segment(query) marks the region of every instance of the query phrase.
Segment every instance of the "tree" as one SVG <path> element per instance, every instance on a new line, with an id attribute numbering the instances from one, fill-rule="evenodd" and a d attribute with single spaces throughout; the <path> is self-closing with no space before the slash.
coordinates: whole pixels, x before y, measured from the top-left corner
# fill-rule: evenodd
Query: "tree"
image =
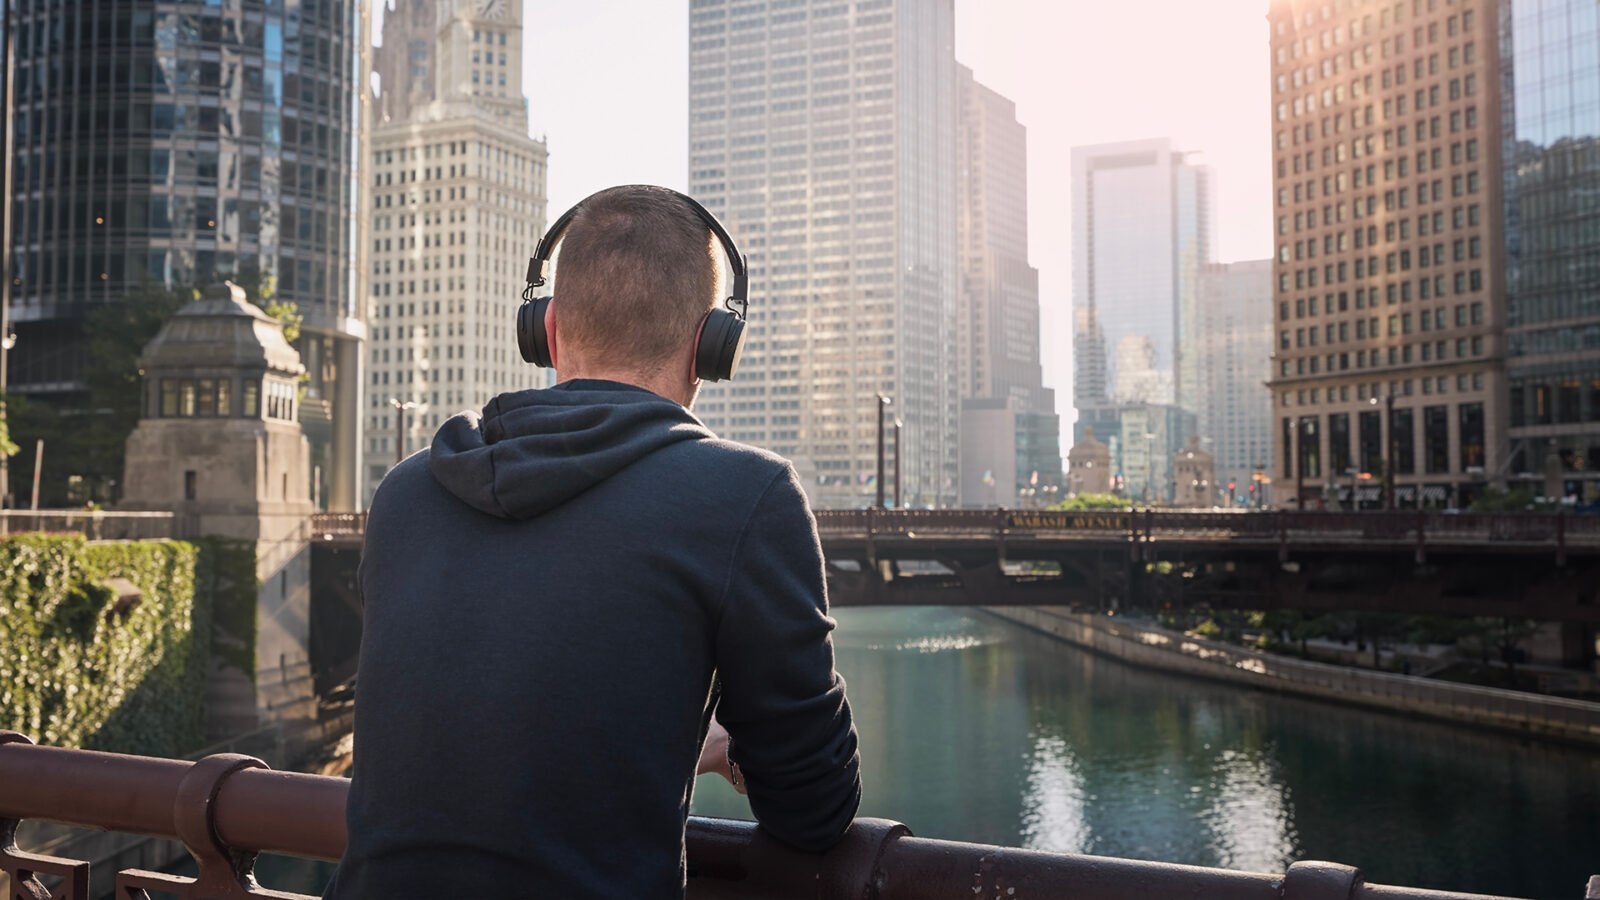
<path id="1" fill-rule="evenodd" d="M 147 345 L 173 315 L 193 298 L 193 290 L 168 288 L 148 279 L 119 301 L 94 309 L 85 320 L 85 335 L 88 352 L 84 376 L 89 392 L 89 405 L 83 414 L 92 417 L 85 427 L 72 427 L 66 439 L 82 443 L 88 470 L 68 472 L 85 477 L 93 486 L 122 477 L 125 443 L 141 416 L 142 380 L 137 360 Z"/>
<path id="2" fill-rule="evenodd" d="M 1064 511 L 1107 510 L 1128 510 L 1131 506 L 1126 499 L 1117 496 L 1104 494 L 1090 494 L 1086 493 L 1069 497 L 1049 507 L 1051 510 Z"/>
<path id="3" fill-rule="evenodd" d="M 9 422 L 6 412 L 6 401 L 0 397 L 0 457 L 7 458 L 14 456 L 19 452 L 19 446 L 11 440 Z"/>
<path id="4" fill-rule="evenodd" d="M 1524 490 L 1510 491 L 1491 487 L 1482 492 L 1470 505 L 1468 511 L 1472 513 L 1495 513 L 1537 511 L 1549 512 L 1559 508 L 1559 503 L 1535 497 L 1531 492 Z"/>

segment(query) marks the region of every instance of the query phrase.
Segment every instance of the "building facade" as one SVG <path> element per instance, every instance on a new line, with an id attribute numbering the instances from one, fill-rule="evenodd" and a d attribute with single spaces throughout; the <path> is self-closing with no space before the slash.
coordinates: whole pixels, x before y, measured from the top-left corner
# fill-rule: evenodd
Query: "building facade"
<path id="1" fill-rule="evenodd" d="M 332 507 L 355 508 L 363 323 L 365 173 L 361 149 L 368 65 L 366 4 L 340 0 L 281 5 L 128 4 L 99 0 L 76 0 L 63 4 L 21 4 L 12 18 L 15 71 L 10 317 L 18 338 L 7 365 L 10 391 L 66 409 L 86 403 L 84 321 L 91 310 L 118 302 L 146 282 L 188 287 L 260 271 L 276 278 L 276 300 L 294 303 L 304 320 L 298 345 L 309 375 L 301 416 Z"/>
<path id="2" fill-rule="evenodd" d="M 1015 119 L 1015 103 L 976 81 L 970 69 L 958 65 L 958 160 L 960 175 L 958 200 L 961 273 L 958 320 L 959 393 L 962 399 L 960 500 L 963 506 L 1026 505 L 1059 492 L 1062 479 L 1058 418 L 1054 410 L 1054 392 L 1041 384 L 1038 273 L 1028 262 L 1026 129 Z"/>
<path id="3" fill-rule="evenodd" d="M 1075 147 L 1072 152 L 1072 209 L 1075 399 L 1080 430 L 1091 426 L 1105 441 L 1116 469 L 1112 486 L 1137 502 L 1168 502 L 1172 496 L 1171 460 L 1192 433 L 1199 386 L 1199 361 L 1194 349 L 1197 335 L 1199 272 L 1212 258 L 1214 206 L 1209 168 L 1192 164 L 1167 138 Z"/>
<path id="4" fill-rule="evenodd" d="M 1600 79 L 1600 8 L 1575 0 L 1504 0 L 1499 6 L 1501 83 L 1511 89 L 1501 102 L 1504 170 L 1507 408 L 1509 452 L 1503 467 L 1508 483 L 1544 494 L 1544 471 L 1552 453 L 1560 460 L 1559 492 L 1592 502 L 1600 492 L 1600 322 L 1600 140 L 1600 106 L 1594 98 Z"/>
<path id="5" fill-rule="evenodd" d="M 437 425 L 457 411 L 479 409 L 498 392 L 546 385 L 550 374 L 523 362 L 515 346 L 514 321 L 528 261 L 545 227 L 546 147 L 528 136 L 526 105 L 521 93 L 522 29 L 520 6 L 495 3 L 406 2 L 385 24 L 385 41 L 377 56 L 379 72 L 393 73 L 403 119 L 391 116 L 377 126 L 373 140 L 372 307 L 365 461 L 367 497 L 396 460 L 427 445 Z"/>
<path id="6" fill-rule="evenodd" d="M 1118 386 L 1118 356 L 1128 338 L 1148 338 L 1154 353 L 1153 370 L 1169 373 L 1170 393 L 1147 401 L 1194 408 L 1197 360 L 1191 351 L 1200 267 L 1213 259 L 1214 209 L 1209 168 L 1192 164 L 1165 139 L 1074 147 L 1072 151 L 1073 285 L 1077 382 L 1085 386 L 1078 391 L 1079 410 L 1106 402 Z"/>
<path id="7" fill-rule="evenodd" d="M 1272 261 L 1262 260 L 1203 266 L 1200 276 L 1196 352 L 1198 364 L 1197 428 L 1205 449 L 1214 456 L 1217 484 L 1235 484 L 1233 503 L 1246 492 L 1255 472 L 1264 471 L 1272 457 L 1272 398 L 1267 388 L 1273 343 Z"/>
<path id="8" fill-rule="evenodd" d="M 721 218 L 749 258 L 751 303 L 747 343 L 738 379 L 704 388 L 695 410 L 719 435 L 768 448 L 792 459 L 819 506 L 855 506 L 872 502 L 877 452 L 877 393 L 893 397 L 892 414 L 904 421 L 903 484 L 909 506 L 955 504 L 959 461 L 957 301 L 960 284 L 957 226 L 957 88 L 952 0 L 876 0 L 851 4 L 806 0 L 779 8 L 719 0 L 695 0 L 690 9 L 689 192 Z"/>
<path id="9" fill-rule="evenodd" d="M 1274 279 L 1276 347 L 1272 364 L 1274 471 L 1280 505 L 1316 508 L 1339 504 L 1343 487 L 1352 488 L 1347 505 L 1466 505 L 1490 482 L 1504 477 L 1503 303 L 1497 17 L 1493 4 L 1462 0 L 1406 0 L 1397 4 L 1353 0 L 1277 0 L 1270 8 L 1276 253 Z M 1386 472 L 1397 486 L 1392 499 L 1381 496 Z"/>

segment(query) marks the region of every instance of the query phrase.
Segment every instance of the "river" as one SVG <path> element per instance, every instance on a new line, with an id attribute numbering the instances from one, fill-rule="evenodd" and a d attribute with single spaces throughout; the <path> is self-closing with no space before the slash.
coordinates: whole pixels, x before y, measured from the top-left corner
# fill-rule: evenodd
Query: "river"
<path id="1" fill-rule="evenodd" d="M 860 736 L 864 790 L 860 814 L 902 820 L 919 836 L 1274 872 L 1301 858 L 1360 865 L 1370 882 L 1568 900 L 1582 897 L 1588 876 L 1600 873 L 1600 753 L 1353 708 L 1245 690 L 1125 666 L 977 611 L 951 608 L 837 610 L 837 666 L 845 677 Z M 695 814 L 749 818 L 747 801 L 714 775 L 697 783 Z M 327 868 L 296 865 L 286 871 L 264 861 L 261 880 L 270 886 L 318 892 Z"/>

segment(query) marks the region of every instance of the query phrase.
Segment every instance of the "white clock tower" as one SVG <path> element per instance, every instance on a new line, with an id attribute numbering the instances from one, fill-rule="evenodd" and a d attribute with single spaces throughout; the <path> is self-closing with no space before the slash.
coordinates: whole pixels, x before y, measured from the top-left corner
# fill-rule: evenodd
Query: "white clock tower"
<path id="1" fill-rule="evenodd" d="M 428 445 L 441 421 L 462 410 L 478 410 L 499 392 L 545 386 L 548 374 L 521 361 L 512 327 L 528 261 L 545 226 L 546 146 L 528 135 L 528 110 L 521 91 L 523 39 L 522 0 L 401 0 L 385 20 L 383 44 L 376 52 L 385 113 L 372 138 L 373 205 L 366 445 L 363 459 L 367 498 L 397 459 Z"/>
<path id="2" fill-rule="evenodd" d="M 438 99 L 448 101 L 466 99 L 525 130 L 527 123 L 526 103 L 521 93 L 523 32 L 521 0 L 466 0 L 455 5 L 439 34 Z"/>

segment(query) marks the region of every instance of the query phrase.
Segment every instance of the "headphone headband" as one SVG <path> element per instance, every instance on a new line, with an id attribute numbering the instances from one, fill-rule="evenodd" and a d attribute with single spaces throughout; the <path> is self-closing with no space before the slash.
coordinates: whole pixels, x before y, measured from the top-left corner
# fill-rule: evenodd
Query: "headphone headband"
<path id="1" fill-rule="evenodd" d="M 628 185 L 623 186 L 663 192 L 678 198 L 697 215 L 721 244 L 729 261 L 733 282 L 733 290 L 725 302 L 726 307 L 743 319 L 747 318 L 748 298 L 748 282 L 747 261 L 725 228 L 716 217 L 701 204 L 689 196 L 671 189 L 652 185 Z M 526 276 L 527 285 L 523 297 L 526 301 L 534 298 L 535 289 L 546 285 L 549 262 L 557 246 L 574 219 L 584 208 L 589 198 L 585 198 L 558 218 L 548 229 L 537 245 L 534 255 L 530 260 Z"/>
<path id="2" fill-rule="evenodd" d="M 702 322 L 696 350 L 695 370 L 698 378 L 717 381 L 732 377 L 741 358 L 748 304 L 748 284 L 747 261 L 718 219 L 693 198 L 668 188 L 646 185 L 623 186 L 669 194 L 681 201 L 699 217 L 721 244 L 729 261 L 733 280 L 732 291 L 720 309 L 713 308 Z M 590 198 L 585 198 L 558 218 L 541 238 L 529 263 L 522 305 L 518 312 L 516 333 L 521 354 L 526 361 L 545 367 L 552 366 L 550 346 L 544 327 L 545 314 L 552 297 L 536 297 L 537 289 L 546 283 L 549 261 L 568 228 Z"/>

